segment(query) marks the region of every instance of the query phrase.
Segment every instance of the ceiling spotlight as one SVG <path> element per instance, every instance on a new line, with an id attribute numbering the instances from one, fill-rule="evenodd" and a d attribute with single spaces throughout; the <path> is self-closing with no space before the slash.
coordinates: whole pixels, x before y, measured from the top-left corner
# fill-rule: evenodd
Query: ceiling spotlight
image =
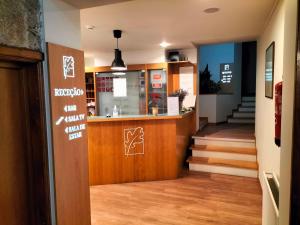
<path id="1" fill-rule="evenodd" d="M 171 45 L 171 44 L 164 41 L 161 43 L 160 42 L 160 46 L 163 48 L 165 48 Z"/>
<path id="2" fill-rule="evenodd" d="M 118 40 L 120 37 L 121 39 L 122 31 L 120 30 L 113 30 L 114 38 L 116 38 L 117 40 L 117 48 L 115 50 L 115 57 L 112 63 L 111 68 L 112 70 L 121 71 L 126 70 L 127 68 L 123 60 L 122 59 L 122 55 L 121 50 L 119 50 L 118 44 Z"/>
<path id="3" fill-rule="evenodd" d="M 87 29 L 91 31 L 95 30 L 96 27 L 93 25 L 86 25 L 86 29 Z"/>
<path id="4" fill-rule="evenodd" d="M 219 11 L 220 11 L 220 9 L 215 7 L 211 7 L 213 8 L 208 8 L 204 10 L 204 12 L 210 14 L 211 13 L 215 13 Z"/>

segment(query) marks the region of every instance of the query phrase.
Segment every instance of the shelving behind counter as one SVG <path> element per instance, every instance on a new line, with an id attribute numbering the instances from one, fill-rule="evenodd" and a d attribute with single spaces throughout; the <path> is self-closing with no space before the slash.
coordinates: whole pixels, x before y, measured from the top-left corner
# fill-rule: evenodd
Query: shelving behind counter
<path id="1" fill-rule="evenodd" d="M 112 75 L 113 72 L 109 66 L 101 67 L 86 67 L 87 85 L 87 97 L 88 111 L 94 110 L 96 116 L 105 116 L 107 113 L 112 115 L 112 110 L 115 104 L 123 105 L 122 110 L 130 110 L 135 108 L 134 112 L 122 112 L 128 114 L 149 114 L 153 105 L 159 106 L 159 113 L 166 113 L 167 110 L 166 105 L 166 97 L 180 88 L 180 67 L 193 67 L 193 71 L 194 95 L 196 95 L 197 73 L 196 65 L 188 61 L 182 62 L 157 63 L 153 64 L 145 64 L 127 65 L 127 72 L 136 73 L 138 85 L 136 87 L 136 91 L 132 90 L 128 87 L 128 93 L 134 95 L 139 96 L 139 100 L 134 100 L 134 104 L 126 104 L 126 98 L 120 96 L 112 105 L 107 105 L 108 102 L 98 97 L 106 94 L 113 93 L 113 78 L 122 78 L 122 75 Z M 101 86 L 103 83 L 100 79 L 101 76 L 106 77 L 111 77 L 111 87 Z M 136 81 L 131 80 L 127 80 L 127 85 L 131 84 Z M 89 83 L 90 76 L 93 78 L 93 85 Z M 90 115 L 94 115 L 91 112 Z M 134 99 L 129 96 L 132 100 Z"/>

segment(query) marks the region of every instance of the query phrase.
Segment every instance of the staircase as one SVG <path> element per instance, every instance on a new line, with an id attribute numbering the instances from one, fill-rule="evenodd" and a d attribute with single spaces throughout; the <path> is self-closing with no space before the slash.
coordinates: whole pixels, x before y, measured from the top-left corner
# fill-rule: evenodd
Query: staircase
<path id="1" fill-rule="evenodd" d="M 254 124 L 255 122 L 255 97 L 242 97 L 242 102 L 239 106 L 237 110 L 233 111 L 233 115 L 229 117 L 227 122 L 230 123 L 249 124 Z"/>
<path id="2" fill-rule="evenodd" d="M 198 171 L 231 175 L 257 178 L 258 174 L 257 153 L 255 146 L 255 139 L 239 139 L 229 138 L 209 137 L 205 137 L 195 136 L 193 137 L 195 145 L 191 146 L 192 154 L 187 161 L 189 163 L 189 167 L 190 171 Z"/>

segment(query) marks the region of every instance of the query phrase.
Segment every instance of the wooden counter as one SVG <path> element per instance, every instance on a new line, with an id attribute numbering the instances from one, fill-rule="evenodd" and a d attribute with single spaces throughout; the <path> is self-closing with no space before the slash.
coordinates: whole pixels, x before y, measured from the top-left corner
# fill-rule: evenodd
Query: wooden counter
<path id="1" fill-rule="evenodd" d="M 150 115 L 140 115 L 126 116 L 108 117 L 101 116 L 89 117 L 88 122 L 88 123 L 103 122 L 120 121 L 139 120 L 139 121 L 144 120 L 153 120 L 172 119 L 181 119 L 187 117 L 192 114 L 194 113 L 194 111 L 190 111 L 183 114 L 170 116 L 165 114 L 161 114 L 156 116 Z"/>
<path id="2" fill-rule="evenodd" d="M 195 111 L 177 116 L 150 116 L 107 118 L 92 118 L 88 120 L 88 140 L 90 185 L 94 185 L 129 182 L 173 179 L 178 177 L 182 171 L 183 165 L 189 144 L 192 136 L 196 131 L 196 122 Z"/>

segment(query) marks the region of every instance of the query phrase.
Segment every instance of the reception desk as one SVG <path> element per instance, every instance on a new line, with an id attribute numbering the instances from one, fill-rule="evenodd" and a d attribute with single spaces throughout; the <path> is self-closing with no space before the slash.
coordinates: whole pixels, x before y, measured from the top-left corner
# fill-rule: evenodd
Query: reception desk
<path id="1" fill-rule="evenodd" d="M 156 116 L 149 115 L 137 116 L 123 116 L 111 118 L 101 117 L 92 117 L 88 119 L 88 141 L 89 163 L 89 179 L 90 185 L 95 185 L 130 182 L 159 180 L 174 179 L 180 176 L 188 147 L 190 143 L 191 137 L 196 131 L 196 116 L 194 110 L 177 116 L 160 115 Z"/>

